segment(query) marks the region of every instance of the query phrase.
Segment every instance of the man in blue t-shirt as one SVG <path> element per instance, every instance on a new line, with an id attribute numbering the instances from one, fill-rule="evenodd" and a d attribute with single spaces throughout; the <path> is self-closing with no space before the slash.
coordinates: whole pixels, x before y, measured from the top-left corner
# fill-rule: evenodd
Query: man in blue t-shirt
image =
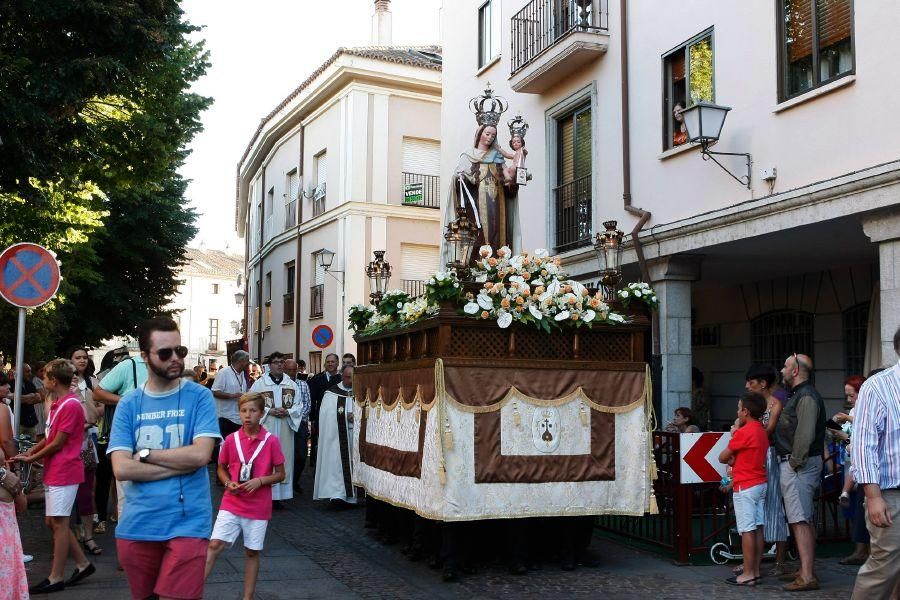
<path id="1" fill-rule="evenodd" d="M 219 434 L 215 405 L 210 391 L 198 384 L 181 380 L 187 348 L 183 346 L 177 324 L 169 317 L 157 317 L 145 323 L 139 335 L 140 354 L 148 366 L 148 378 L 145 384 L 125 394 L 118 403 L 111 432 L 108 451 L 117 480 L 127 482 L 126 504 L 116 532 L 119 559 L 126 573 L 133 597 L 199 598 L 203 596 L 204 570 L 208 541 L 212 526 L 212 511 L 207 466 Z"/>

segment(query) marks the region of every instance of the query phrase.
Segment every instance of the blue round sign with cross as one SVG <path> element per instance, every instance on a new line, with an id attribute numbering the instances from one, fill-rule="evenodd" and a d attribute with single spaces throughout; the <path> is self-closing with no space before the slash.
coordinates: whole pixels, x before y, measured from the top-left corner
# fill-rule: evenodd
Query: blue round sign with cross
<path id="1" fill-rule="evenodd" d="M 19 243 L 8 248 L 0 254 L 0 295 L 8 302 L 20 308 L 35 308 L 48 302 L 57 292 L 61 281 L 59 264 L 55 256 L 47 249 L 39 245 L 31 243 Z"/>
<path id="2" fill-rule="evenodd" d="M 323 349 L 329 346 L 333 342 L 334 334 L 331 328 L 326 325 L 319 325 L 312 330 L 312 341 L 315 346 Z"/>

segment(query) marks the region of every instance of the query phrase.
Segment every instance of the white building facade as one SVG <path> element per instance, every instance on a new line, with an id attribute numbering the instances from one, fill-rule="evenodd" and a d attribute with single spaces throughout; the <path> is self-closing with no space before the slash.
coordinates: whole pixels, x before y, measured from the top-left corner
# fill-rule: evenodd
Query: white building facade
<path id="1" fill-rule="evenodd" d="M 209 366 L 212 360 L 220 367 L 228 363 L 226 342 L 241 338 L 240 328 L 243 317 L 243 306 L 235 301 L 235 293 L 240 290 L 237 279 L 243 275 L 244 261 L 242 255 L 202 248 L 186 248 L 186 263 L 181 269 L 179 275 L 181 280 L 176 295 L 167 309 L 173 311 L 173 316 L 181 329 L 182 342 L 190 351 L 184 362 L 188 368 L 198 364 Z"/>
<path id="2" fill-rule="evenodd" d="M 384 250 L 394 272 L 389 286 L 420 294 L 423 280 L 438 267 L 440 231 L 440 152 L 441 48 L 384 46 L 340 49 L 263 120 L 239 164 L 236 229 L 247 241 L 247 302 L 249 348 L 253 359 L 261 359 L 276 350 L 307 361 L 310 372 L 319 370 L 325 353 L 356 352 L 345 314 L 352 304 L 368 303 L 369 284 L 364 271 L 375 250 Z M 313 344 L 313 331 L 324 324 L 333 334 L 331 343 Z M 335 253 L 329 272 L 319 266 L 318 255 L 323 249 Z M 382 14 L 380 29 L 389 31 Z"/>
<path id="3" fill-rule="evenodd" d="M 890 46 L 900 6 L 892 1 L 780 0 L 741 3 L 689 0 L 671 8 L 653 0 L 458 0 L 443 6 L 444 90 L 442 117 L 442 173 L 452 173 L 460 152 L 471 147 L 476 124 L 466 104 L 488 84 L 510 103 L 506 118 L 520 113 L 529 123 L 527 165 L 534 179 L 517 194 L 524 249 L 545 247 L 562 256 L 568 270 L 585 281 L 596 281 L 598 267 L 590 244 L 605 220 L 616 220 L 627 233 L 638 227 L 645 273 L 659 293 L 662 397 L 657 402 L 664 422 L 678 406 L 691 406 L 692 367 L 702 372 L 714 427 L 732 419 L 747 367 L 755 361 L 780 366 L 791 352 L 811 354 L 816 365 L 815 382 L 833 410 L 842 405 L 844 377 L 896 360 L 890 340 L 900 321 L 900 122 L 887 100 L 898 85 L 900 68 L 884 49 Z M 738 180 L 703 157 L 700 146 L 685 142 L 674 111 L 702 100 L 731 107 L 715 151 L 751 155 L 750 181 L 745 156 L 715 156 Z M 624 257 L 626 280 L 641 277 L 635 245 L 629 236 Z M 509 137 L 501 123 L 500 140 L 505 147 Z"/>

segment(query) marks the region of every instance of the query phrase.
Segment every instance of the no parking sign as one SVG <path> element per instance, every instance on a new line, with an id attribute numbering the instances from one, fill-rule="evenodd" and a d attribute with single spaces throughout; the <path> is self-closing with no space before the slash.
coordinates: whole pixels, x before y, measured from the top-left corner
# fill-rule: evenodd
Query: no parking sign
<path id="1" fill-rule="evenodd" d="M 54 255 L 44 247 L 31 243 L 19 243 L 8 248 L 0 254 L 0 295 L 8 302 L 20 308 L 35 308 L 47 302 L 57 293 L 61 279 L 59 265 Z"/>
<path id="2" fill-rule="evenodd" d="M 42 246 L 28 242 L 12 245 L 0 254 L 0 296 L 11 304 L 19 308 L 16 353 L 16 373 L 14 395 L 14 434 L 18 435 L 21 407 L 26 309 L 39 307 L 47 302 L 57 293 L 61 280 L 60 265 L 54 254 Z"/>
<path id="3" fill-rule="evenodd" d="M 323 349 L 328 347 L 333 342 L 334 334 L 331 328 L 326 325 L 320 325 L 315 327 L 311 335 L 313 344 L 317 347 Z"/>

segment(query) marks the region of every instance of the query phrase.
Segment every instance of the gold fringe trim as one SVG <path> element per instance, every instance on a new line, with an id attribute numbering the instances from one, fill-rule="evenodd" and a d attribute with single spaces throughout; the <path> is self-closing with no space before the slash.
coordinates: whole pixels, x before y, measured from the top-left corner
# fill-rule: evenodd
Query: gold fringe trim
<path id="1" fill-rule="evenodd" d="M 385 410 L 390 411 L 394 410 L 397 406 L 401 406 L 406 410 L 412 410 L 418 404 L 422 411 L 428 412 L 434 405 L 437 398 L 437 393 L 431 401 L 426 403 L 421 391 L 421 386 L 417 385 L 415 394 L 409 402 L 404 401 L 401 387 L 396 398 L 391 402 L 385 401 L 383 397 L 383 390 L 381 386 L 378 387 L 375 401 L 371 397 L 367 387 L 365 395 L 355 398 L 357 405 L 362 406 L 376 404 L 380 404 Z"/>

